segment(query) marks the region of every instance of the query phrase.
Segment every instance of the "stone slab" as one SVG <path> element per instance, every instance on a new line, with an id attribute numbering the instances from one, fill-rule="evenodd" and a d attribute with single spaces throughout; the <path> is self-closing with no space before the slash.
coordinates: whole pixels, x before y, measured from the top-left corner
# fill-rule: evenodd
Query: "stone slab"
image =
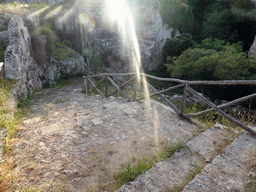
<path id="1" fill-rule="evenodd" d="M 236 139 L 227 147 L 225 148 L 223 152 L 219 155 L 210 163 L 202 170 L 202 172 L 195 177 L 194 180 L 190 181 L 183 191 L 186 192 L 195 192 L 202 191 L 207 192 L 214 191 L 218 192 L 229 191 L 245 191 L 245 187 L 249 172 L 250 160 L 255 155 L 256 149 L 256 138 L 247 133 L 242 132 L 240 136 Z"/>

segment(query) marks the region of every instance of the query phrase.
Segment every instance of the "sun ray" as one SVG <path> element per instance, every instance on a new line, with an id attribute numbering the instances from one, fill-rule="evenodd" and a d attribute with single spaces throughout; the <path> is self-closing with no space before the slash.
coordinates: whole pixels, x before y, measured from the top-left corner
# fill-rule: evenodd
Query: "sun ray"
<path id="1" fill-rule="evenodd" d="M 43 18 L 48 19 L 56 15 L 62 10 L 63 6 L 62 5 L 58 7 L 49 13 Z"/>

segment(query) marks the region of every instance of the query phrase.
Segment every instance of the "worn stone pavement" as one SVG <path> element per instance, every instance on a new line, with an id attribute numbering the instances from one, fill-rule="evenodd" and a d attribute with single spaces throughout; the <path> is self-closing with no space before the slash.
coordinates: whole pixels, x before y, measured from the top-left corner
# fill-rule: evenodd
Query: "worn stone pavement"
<path id="1" fill-rule="evenodd" d="M 126 100 L 113 97 L 105 98 L 98 96 L 87 96 L 82 92 L 82 86 L 78 85 L 72 85 L 72 86 L 47 89 L 37 93 L 32 103 L 32 110 L 30 115 L 24 122 L 19 132 L 20 142 L 12 147 L 14 160 L 16 166 L 15 170 L 16 174 L 13 188 L 16 190 L 33 188 L 45 191 L 98 191 L 102 185 L 106 186 L 106 190 L 110 191 L 114 189 L 113 174 L 126 165 L 128 161 L 134 161 L 146 154 L 150 154 L 155 153 L 161 144 L 166 142 L 175 143 L 192 139 L 197 128 L 196 126 L 182 119 L 170 108 L 156 101 L 151 101 L 151 106 L 143 102 L 127 102 Z"/>

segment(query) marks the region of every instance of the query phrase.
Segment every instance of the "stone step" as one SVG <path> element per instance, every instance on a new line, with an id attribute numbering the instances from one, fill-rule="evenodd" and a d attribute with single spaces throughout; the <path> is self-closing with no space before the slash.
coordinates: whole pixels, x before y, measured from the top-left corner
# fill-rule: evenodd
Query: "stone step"
<path id="1" fill-rule="evenodd" d="M 243 131 L 240 136 L 233 141 L 230 145 L 225 148 L 221 154 L 215 157 L 211 163 L 207 164 L 203 170 L 191 181 L 186 186 L 183 191 L 186 192 L 192 192 L 205 191 L 203 192 L 212 191 L 220 192 L 227 191 L 246 191 L 246 187 L 249 175 L 254 173 L 250 173 L 251 161 L 254 159 L 255 162 L 256 148 L 256 137 L 249 134 Z"/>
<path id="2" fill-rule="evenodd" d="M 184 148 L 178 151 L 171 157 L 161 162 L 156 164 L 153 168 L 137 177 L 134 181 L 128 183 L 122 186 L 117 192 L 136 191 L 167 191 L 181 189 L 185 186 L 189 178 L 193 176 L 193 173 L 195 173 L 204 167 L 206 163 L 208 163 L 217 155 L 218 155 L 225 145 L 233 140 L 239 133 L 229 129 L 219 124 L 215 124 L 213 127 L 205 131 L 193 139 L 187 142 L 187 148 Z"/>

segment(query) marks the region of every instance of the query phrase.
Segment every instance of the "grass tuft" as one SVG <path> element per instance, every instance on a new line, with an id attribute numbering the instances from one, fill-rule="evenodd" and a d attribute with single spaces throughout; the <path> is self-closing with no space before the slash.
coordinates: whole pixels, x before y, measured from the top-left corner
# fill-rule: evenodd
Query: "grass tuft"
<path id="1" fill-rule="evenodd" d="M 180 142 L 176 144 L 171 146 L 169 143 L 165 143 L 162 147 L 156 154 L 152 155 L 145 155 L 141 158 L 137 160 L 138 161 L 134 163 L 130 163 L 134 161 L 134 157 L 131 162 L 128 162 L 128 163 L 124 169 L 119 171 L 118 173 L 114 174 L 114 178 L 116 182 L 116 189 L 117 189 L 126 183 L 134 180 L 141 174 L 152 168 L 155 164 L 165 159 L 170 157 L 175 154 L 175 152 L 181 149 L 186 147 L 186 145 L 184 142 Z"/>

